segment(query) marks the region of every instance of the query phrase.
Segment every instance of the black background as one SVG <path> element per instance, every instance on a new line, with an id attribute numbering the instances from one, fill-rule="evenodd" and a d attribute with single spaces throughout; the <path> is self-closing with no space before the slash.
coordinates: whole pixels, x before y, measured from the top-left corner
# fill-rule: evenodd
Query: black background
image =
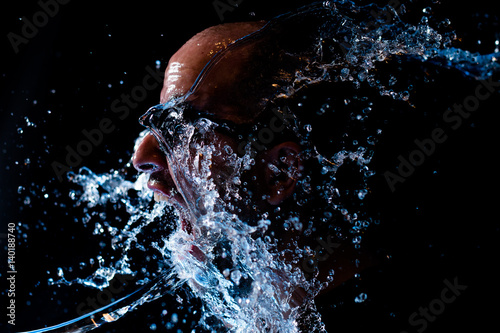
<path id="1" fill-rule="evenodd" d="M 19 18 L 25 16 L 30 20 L 40 8 L 36 2 L 14 2 L 2 10 L 0 93 L 0 203 L 1 233 L 5 233 L 7 222 L 26 225 L 18 231 L 16 297 L 18 318 L 16 329 L 34 329 L 76 317 L 75 308 L 85 291 L 62 287 L 47 287 L 47 278 L 56 276 L 57 267 L 67 267 L 98 255 L 98 245 L 91 237 L 90 230 L 73 221 L 80 211 L 71 208 L 67 193 L 71 186 L 57 180 L 51 166 L 52 161 L 64 162 L 66 145 L 74 146 L 83 138 L 80 131 L 97 127 L 103 117 L 111 117 L 117 126 L 82 164 L 99 173 L 122 167 L 132 152 L 134 140 L 141 129 L 136 120 L 150 105 L 157 104 L 160 88 L 153 92 L 123 121 L 110 113 L 110 103 L 142 83 L 146 66 L 155 67 L 158 59 L 163 71 L 170 56 L 192 35 L 209 26 L 222 23 L 211 1 L 176 2 L 73 1 L 61 6 L 57 15 L 15 53 L 7 37 L 8 32 L 21 33 L 22 23 Z M 374 278 L 346 287 L 332 299 L 323 311 L 333 324 L 331 331 L 350 332 L 381 330 L 386 332 L 417 331 L 407 323 L 411 314 L 440 296 L 444 279 L 455 280 L 469 288 L 424 330 L 430 332 L 452 332 L 464 328 L 476 331 L 494 331 L 498 325 L 495 319 L 499 309 L 498 242 L 499 233 L 497 209 L 498 187 L 496 142 L 498 97 L 487 100 L 466 125 L 450 135 L 450 140 L 437 151 L 436 155 L 393 193 L 386 195 L 386 207 L 393 207 L 391 215 L 380 228 L 378 243 L 393 258 L 366 274 Z M 415 1 L 411 6 L 419 9 L 430 5 L 438 17 L 449 17 L 460 40 L 459 47 L 473 52 L 492 53 L 495 38 L 500 39 L 497 13 L 486 1 L 437 3 Z M 103 331 L 129 332 L 144 331 L 154 322 L 162 332 L 161 309 L 168 309 L 167 322 L 171 313 L 178 312 L 182 321 L 187 310 L 176 301 L 165 299 L 147 306 L 114 326 L 104 327 Z M 224 14 L 224 22 L 268 19 L 308 1 L 267 1 L 243 0 L 238 8 Z M 365 290 L 370 298 L 362 305 L 353 305 L 353 296 Z M 186 333 L 197 316 L 187 316 L 187 324 L 177 324 L 171 331 L 181 330 Z M 6 327 L 6 311 L 2 310 L 1 327 Z M 5 283 L 4 256 L 0 275 Z M 6 307 L 6 293 L 2 292 L 2 308 Z M 28 126 L 25 117 L 37 126 Z M 449 86 L 450 91 L 460 87 Z M 423 130 L 421 138 L 429 133 Z"/>

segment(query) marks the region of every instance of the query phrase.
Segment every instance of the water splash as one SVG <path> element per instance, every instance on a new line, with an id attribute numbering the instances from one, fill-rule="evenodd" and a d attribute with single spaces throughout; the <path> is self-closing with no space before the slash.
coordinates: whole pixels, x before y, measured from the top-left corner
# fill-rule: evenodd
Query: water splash
<path id="1" fill-rule="evenodd" d="M 366 181 L 375 174 L 369 167 L 381 129 L 358 138 L 330 153 L 323 153 L 312 140 L 317 127 L 298 116 L 290 125 L 292 131 L 308 149 L 303 152 L 303 159 L 315 161 L 325 181 L 317 186 L 308 174 L 299 181 L 299 193 L 293 197 L 298 206 L 305 206 L 314 191 L 324 204 L 322 217 L 308 224 L 292 214 L 280 217 L 279 207 L 273 212 L 261 212 L 256 221 L 249 221 L 235 213 L 232 203 L 247 200 L 237 188 L 245 183 L 242 174 L 256 165 L 249 145 L 243 156 L 227 150 L 224 158 L 233 172 L 226 177 L 231 180 L 222 194 L 212 176 L 212 162 L 222 147 L 213 142 L 213 128 L 207 119 L 204 125 L 185 123 L 179 143 L 167 156 L 181 187 L 190 187 L 190 192 L 183 197 L 193 205 L 186 208 L 153 201 L 152 193 L 146 187 L 148 175 L 142 174 L 132 181 L 118 171 L 99 175 L 85 168 L 70 176 L 71 181 L 81 186 L 82 190 L 69 193 L 78 205 L 86 205 L 87 211 L 118 204 L 124 208 L 129 220 L 113 223 L 107 214 L 99 214 L 100 220 L 92 225 L 90 215 L 81 219 L 97 235 L 108 234 L 113 252 L 118 250 L 118 258 L 111 261 L 99 260 L 99 266 L 92 275 L 68 281 L 61 272 L 55 284 L 78 284 L 99 289 L 106 288 L 116 274 L 141 275 L 140 284 L 146 285 L 148 291 L 133 304 L 132 308 L 187 286 L 203 301 L 205 310 L 201 323 L 207 330 L 214 326 L 211 317 L 217 317 L 219 329 L 235 332 L 299 332 L 299 317 L 309 310 L 309 331 L 322 331 L 321 319 L 314 309 L 313 299 L 335 276 L 334 272 L 326 282 L 317 280 L 318 270 L 307 278 L 299 267 L 304 260 L 315 255 L 310 246 L 298 246 L 293 250 L 280 248 L 278 238 L 270 230 L 276 216 L 283 220 L 283 231 L 298 231 L 306 237 L 312 237 L 320 226 L 337 218 L 347 222 L 349 235 L 341 235 L 340 239 L 349 237 L 356 248 L 360 248 L 364 231 L 368 228 L 372 220 L 360 207 L 370 192 Z M 306 65 L 295 67 L 284 78 L 294 77 L 291 81 L 281 80 L 272 102 L 291 100 L 307 87 L 326 82 L 346 83 L 358 90 L 367 85 L 377 90 L 380 95 L 411 104 L 412 97 L 408 86 L 398 86 L 397 72 L 384 78 L 377 69 L 380 64 L 401 57 L 458 71 L 473 79 L 486 79 L 498 70 L 498 53 L 482 55 L 451 47 L 454 37 L 453 32 L 439 32 L 431 26 L 426 15 L 417 25 L 404 23 L 400 12 L 392 11 L 394 20 L 385 23 L 369 14 L 382 9 L 373 5 L 361 7 L 347 1 L 330 1 L 305 8 L 276 19 L 269 26 L 278 31 L 281 25 L 306 17 L 316 17 L 318 22 L 300 54 L 307 57 Z M 132 268 L 129 253 L 134 250 L 158 253 L 160 258 L 155 267 L 141 272 Z M 362 123 L 372 116 L 370 101 L 342 96 L 343 104 L 357 109 L 351 120 Z M 340 170 L 349 166 L 361 177 L 350 193 L 339 185 Z M 149 226 L 156 223 L 161 224 L 163 233 L 156 239 L 138 237 Z M 336 112 L 334 103 L 321 103 L 315 113 L 320 117 Z M 299 286 L 306 295 L 302 308 L 293 303 Z M 169 287 L 160 291 L 148 285 L 157 278 Z M 339 236 L 343 231 L 333 225 L 327 229 Z M 367 298 L 367 294 L 360 294 L 354 301 L 362 304 Z M 128 311 L 114 312 L 114 321 Z M 183 227 L 189 219 L 190 231 Z M 141 134 L 138 143 L 146 135 L 146 131 Z"/>

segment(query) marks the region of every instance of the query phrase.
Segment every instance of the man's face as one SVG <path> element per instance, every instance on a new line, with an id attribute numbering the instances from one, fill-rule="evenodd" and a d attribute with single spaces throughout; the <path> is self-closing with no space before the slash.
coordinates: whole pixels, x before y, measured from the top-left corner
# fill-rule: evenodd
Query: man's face
<path id="1" fill-rule="evenodd" d="M 236 133 L 220 130 L 217 126 L 227 121 L 234 125 L 241 120 L 239 113 L 227 108 L 212 105 L 214 122 L 213 130 L 203 133 L 196 119 L 182 125 L 182 127 L 194 130 L 189 140 L 184 140 L 175 133 L 168 135 L 169 144 L 164 145 L 157 134 L 156 138 L 151 132 L 147 134 L 136 148 L 133 158 L 134 168 L 151 175 L 147 186 L 153 190 L 156 201 L 167 201 L 184 212 L 184 227 L 190 224 L 186 221 L 196 216 L 186 216 L 190 213 L 203 211 L 199 192 L 192 180 L 202 172 L 204 163 L 208 163 L 209 175 L 216 187 L 220 197 L 230 204 L 232 212 L 242 215 L 262 204 L 276 204 L 289 194 L 283 187 L 279 192 L 277 184 L 269 184 L 272 177 L 267 165 L 280 156 L 272 154 L 273 150 L 257 159 L 253 168 L 249 171 L 245 171 L 245 177 L 241 177 L 241 166 L 237 162 L 237 153 L 241 140 Z M 176 106 L 177 102 L 185 97 L 200 73 L 213 56 L 232 42 L 261 28 L 262 22 L 223 25 L 201 33 L 192 38 L 170 59 L 166 72 L 160 100 L 161 104 Z M 231 64 L 232 73 L 222 72 L 215 74 L 214 82 L 224 81 L 226 86 L 231 86 L 238 77 L 238 72 L 243 64 L 234 60 Z M 209 97 L 203 95 L 202 103 L 214 104 Z M 281 156 L 284 151 L 289 152 L 288 146 L 279 148 Z M 219 99 L 226 91 L 218 91 Z M 200 103 L 195 97 L 192 104 Z"/>

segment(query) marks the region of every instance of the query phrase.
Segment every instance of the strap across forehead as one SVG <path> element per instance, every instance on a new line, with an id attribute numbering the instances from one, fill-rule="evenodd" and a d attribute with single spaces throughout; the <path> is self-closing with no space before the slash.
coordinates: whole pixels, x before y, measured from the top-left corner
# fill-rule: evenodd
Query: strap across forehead
<path id="1" fill-rule="evenodd" d="M 208 62 L 187 94 L 185 100 L 191 103 L 196 109 L 236 123 L 251 123 L 265 108 L 267 104 L 278 96 L 285 96 L 291 94 L 298 76 L 308 66 L 319 60 L 320 56 L 317 51 L 317 44 L 326 32 L 318 25 L 325 20 L 318 20 L 319 15 L 331 22 L 337 23 L 334 10 L 318 5 L 280 16 L 272 20 L 262 28 L 236 41 L 223 50 L 219 52 Z"/>

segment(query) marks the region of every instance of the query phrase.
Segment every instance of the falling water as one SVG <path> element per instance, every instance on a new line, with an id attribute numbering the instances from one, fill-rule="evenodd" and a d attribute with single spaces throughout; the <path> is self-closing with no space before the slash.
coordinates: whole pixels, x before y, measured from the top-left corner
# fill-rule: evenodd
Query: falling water
<path id="1" fill-rule="evenodd" d="M 300 268 L 303 262 L 312 256 L 310 246 L 304 246 L 288 251 L 281 248 L 278 234 L 270 231 L 278 211 L 260 213 L 255 221 L 247 221 L 228 206 L 228 202 L 245 200 L 237 188 L 246 186 L 242 174 L 256 164 L 250 143 L 240 154 L 225 147 L 224 157 L 234 172 L 227 177 L 226 193 L 222 195 L 212 177 L 211 161 L 221 150 L 211 139 L 213 124 L 208 119 L 202 124 L 185 124 L 181 144 L 172 150 L 169 162 L 173 163 L 196 196 L 196 215 L 187 208 L 174 207 L 164 202 L 154 202 L 151 191 L 146 187 L 148 175 L 140 173 L 134 180 L 119 171 L 98 175 L 86 168 L 69 175 L 69 181 L 82 187 L 69 193 L 76 206 L 85 207 L 86 214 L 78 219 L 96 235 L 105 236 L 115 257 L 100 260 L 93 274 L 68 280 L 63 270 L 50 280 L 51 284 L 81 285 L 102 290 L 118 275 L 137 276 L 137 285 L 143 287 L 133 300 L 125 300 L 112 312 L 114 321 L 141 304 L 163 297 L 174 297 L 177 291 L 187 288 L 202 301 L 204 310 L 200 324 L 207 329 L 225 329 L 232 332 L 298 332 L 301 316 L 308 315 L 308 331 L 324 331 L 320 316 L 315 312 L 313 299 L 335 276 L 335 266 L 325 281 L 319 281 L 313 271 L 308 277 Z M 498 70 L 498 53 L 486 55 L 476 54 L 451 46 L 456 37 L 445 21 L 438 24 L 440 31 L 429 23 L 428 9 L 424 10 L 420 23 L 410 24 L 403 21 L 404 8 L 382 8 L 372 5 L 360 7 L 346 1 L 326 1 L 277 18 L 261 34 L 280 32 L 279 26 L 316 17 L 316 23 L 307 38 L 307 45 L 289 57 L 306 57 L 306 64 L 300 63 L 293 70 L 293 81 L 281 80 L 272 100 L 278 108 L 282 101 L 290 100 L 314 84 L 330 82 L 351 86 L 356 92 L 370 87 L 381 95 L 412 106 L 411 87 L 397 84 L 397 72 L 387 76 L 380 75 L 377 66 L 397 57 L 461 72 L 466 77 L 485 80 Z M 324 221 L 340 218 L 347 222 L 348 230 L 331 228 L 327 229 L 361 247 L 364 233 L 374 221 L 363 209 L 362 203 L 370 193 L 367 181 L 375 174 L 370 165 L 381 129 L 365 130 L 352 137 L 356 141 L 339 147 L 336 151 L 324 152 L 312 140 L 316 125 L 304 121 L 299 115 L 289 124 L 292 131 L 307 148 L 302 158 L 315 161 L 325 181 L 319 187 L 324 206 L 323 218 L 308 222 L 299 220 L 293 212 L 281 217 L 283 230 L 298 232 L 309 238 Z M 340 96 L 344 105 L 352 105 L 351 118 L 352 122 L 367 123 L 372 116 L 370 99 L 355 104 L 355 96 Z M 350 194 L 338 188 L 339 169 L 349 164 L 361 176 Z M 318 190 L 308 174 L 299 183 L 299 192 L 294 198 L 299 206 L 308 205 L 307 197 Z M 132 264 L 131 251 L 141 251 L 157 258 L 147 269 L 137 270 Z M 336 103 L 323 102 L 315 111 L 320 120 L 335 112 Z M 305 305 L 296 307 L 292 301 L 298 286 L 306 293 Z M 375 18 L 372 13 L 384 10 L 393 14 L 391 22 Z M 116 222 L 109 207 L 118 207 L 128 220 Z M 188 232 L 181 226 L 186 219 L 190 220 L 192 230 Z M 155 235 L 142 235 L 154 225 Z M 363 302 L 368 295 L 360 294 L 355 301 Z M 137 141 L 137 145 L 148 132 L 144 131 Z M 197 148 L 195 156 L 191 153 L 193 145 Z M 283 259 L 291 254 L 293 259 Z M 351 133 L 339 133 L 345 137 Z"/>

